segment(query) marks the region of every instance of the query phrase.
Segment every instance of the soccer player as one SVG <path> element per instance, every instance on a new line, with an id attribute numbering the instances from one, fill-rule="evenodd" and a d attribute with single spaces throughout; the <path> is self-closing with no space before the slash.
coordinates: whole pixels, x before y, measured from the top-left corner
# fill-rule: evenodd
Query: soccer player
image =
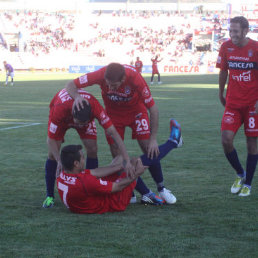
<path id="1" fill-rule="evenodd" d="M 91 169 L 98 167 L 97 148 L 97 143 L 96 141 L 97 137 L 96 126 L 94 120 L 96 118 L 107 134 L 114 140 L 124 159 L 124 166 L 127 173 L 132 176 L 134 172 L 134 169 L 131 163 L 123 142 L 120 136 L 103 108 L 94 96 L 83 90 L 79 90 L 79 93 L 82 98 L 87 99 L 87 102 L 83 102 L 84 106 L 79 111 L 74 104 L 74 100 L 69 95 L 64 88 L 55 95 L 50 104 L 49 120 L 48 125 L 48 135 L 47 139 L 48 149 L 48 158 L 45 165 L 45 174 L 47 197 L 43 204 L 44 209 L 54 206 L 54 189 L 56 174 L 61 173 L 60 147 L 63 142 L 66 131 L 70 128 L 74 128 L 78 133 L 87 152 L 87 157 L 86 168 Z"/>
<path id="2" fill-rule="evenodd" d="M 57 185 L 59 194 L 62 201 L 71 212 L 84 214 L 91 213 L 96 213 L 101 214 L 107 212 L 113 212 L 124 211 L 129 204 L 134 187 L 135 187 L 137 178 L 143 173 L 146 167 L 159 162 L 166 155 L 173 149 L 179 146 L 181 135 L 181 130 L 180 126 L 173 118 L 171 121 L 171 128 L 169 140 L 159 147 L 159 155 L 153 159 L 149 159 L 146 154 L 132 160 L 132 162 L 135 166 L 135 172 L 134 176 L 130 178 L 124 173 L 121 174 L 122 167 L 118 157 L 107 167 L 97 168 L 89 170 L 85 169 L 84 158 L 81 145 L 68 145 L 62 148 L 61 155 L 61 159 L 64 170 L 57 179 Z"/>
<path id="3" fill-rule="evenodd" d="M 5 86 L 9 85 L 8 84 L 8 80 L 9 76 L 11 77 L 11 81 L 10 85 L 13 86 L 14 84 L 14 70 L 12 66 L 5 61 L 3 62 L 6 73 L 6 79 Z"/>
<path id="4" fill-rule="evenodd" d="M 221 45 L 216 67 L 220 68 L 219 81 L 219 98 L 225 109 L 221 124 L 221 137 L 225 155 L 231 165 L 238 175 L 231 188 L 231 192 L 240 196 L 249 196 L 251 192 L 251 185 L 258 159 L 257 145 L 258 127 L 258 42 L 246 37 L 249 29 L 249 24 L 247 19 L 242 16 L 238 16 L 231 19 L 229 31 L 230 39 Z M 237 152 L 233 144 L 234 138 L 238 130 L 243 123 L 246 137 L 247 149 L 246 171 L 242 166 L 239 160 Z M 224 96 L 224 87 L 229 76 L 226 98 Z"/>
<path id="5" fill-rule="evenodd" d="M 78 109 L 79 109 L 84 100 L 78 93 L 78 88 L 87 87 L 96 84 L 100 86 L 107 114 L 111 119 L 122 139 L 124 139 L 125 128 L 129 126 L 132 130 L 132 138 L 137 140 L 139 145 L 143 152 L 147 154 L 149 158 L 153 158 L 159 154 L 159 150 L 156 138 L 158 127 L 158 109 L 153 99 L 149 88 L 141 74 L 136 71 L 134 67 L 117 63 L 112 63 L 96 71 L 86 74 L 68 83 L 66 87 L 69 94 L 74 98 Z M 160 197 L 167 203 L 172 204 L 176 202 L 176 198 L 164 185 L 162 169 L 160 163 L 152 164 L 149 169 L 158 189 Z M 157 196 L 153 193 L 144 185 L 143 181 L 139 178 L 137 182 L 136 190 L 142 194 L 141 202 L 152 203 L 158 202 Z M 113 158 L 120 153 L 113 142 L 112 138 L 107 136 Z M 149 110 L 150 117 L 147 115 Z"/>
<path id="6" fill-rule="evenodd" d="M 162 60 L 163 59 L 158 59 L 159 57 L 157 54 L 154 59 L 153 57 L 151 60 L 152 62 L 152 71 L 151 84 L 153 84 L 154 75 L 157 74 L 158 76 L 158 84 L 161 84 L 162 83 L 160 78 L 160 74 L 158 70 L 158 62 L 161 62 Z"/>
<path id="7" fill-rule="evenodd" d="M 135 64 L 135 68 L 137 72 L 142 73 L 142 69 L 143 65 L 142 61 L 138 58 L 140 57 L 137 57 Z"/>

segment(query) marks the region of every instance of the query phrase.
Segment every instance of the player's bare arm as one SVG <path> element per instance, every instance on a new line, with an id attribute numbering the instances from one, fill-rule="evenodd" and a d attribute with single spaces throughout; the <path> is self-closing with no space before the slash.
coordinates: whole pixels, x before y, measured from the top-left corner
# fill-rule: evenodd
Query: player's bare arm
<path id="1" fill-rule="evenodd" d="M 81 106 L 83 109 L 83 102 L 87 102 L 87 100 L 80 95 L 78 91 L 78 89 L 74 83 L 75 82 L 71 81 L 67 83 L 66 88 L 66 89 L 68 93 L 74 100 L 74 102 L 78 110 L 80 110 Z"/>
<path id="2" fill-rule="evenodd" d="M 226 100 L 224 96 L 224 91 L 228 76 L 228 71 L 226 70 L 220 70 L 219 77 L 219 98 L 222 105 L 225 106 L 226 102 Z"/>
<path id="3" fill-rule="evenodd" d="M 127 177 L 122 179 L 118 182 L 114 182 L 112 186 L 112 192 L 118 192 L 122 190 L 127 186 L 133 182 L 135 180 L 141 175 L 145 172 L 143 171 L 148 167 L 144 166 L 143 167 L 142 160 L 141 162 L 140 158 L 136 158 L 138 159 L 134 159 L 133 161 L 135 164 L 135 174 L 133 178 L 129 178 Z"/>
<path id="4" fill-rule="evenodd" d="M 158 109 L 156 105 L 154 105 L 149 109 L 150 119 L 150 130 L 151 134 L 149 142 L 148 151 L 148 157 L 152 159 L 154 157 L 159 155 L 159 150 L 157 140 L 157 135 L 159 118 L 159 114 Z"/>
<path id="5" fill-rule="evenodd" d="M 129 177 L 133 177 L 135 173 L 135 170 L 130 161 L 129 155 L 128 154 L 124 143 L 122 139 L 118 133 L 113 125 L 106 129 L 106 133 L 112 137 L 118 147 L 119 150 L 121 155 L 123 158 L 123 166 L 125 170 L 125 171 Z"/>
<path id="6" fill-rule="evenodd" d="M 92 175 L 98 178 L 102 178 L 103 177 L 108 176 L 117 172 L 123 169 L 121 162 L 120 164 L 110 164 L 109 166 L 96 168 L 95 169 L 91 169 L 90 172 Z"/>

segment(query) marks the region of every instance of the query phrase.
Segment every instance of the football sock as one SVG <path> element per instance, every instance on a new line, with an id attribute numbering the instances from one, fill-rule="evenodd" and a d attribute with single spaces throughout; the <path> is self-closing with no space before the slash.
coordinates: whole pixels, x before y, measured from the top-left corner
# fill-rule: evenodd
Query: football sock
<path id="1" fill-rule="evenodd" d="M 56 160 L 47 159 L 45 166 L 45 177 L 47 192 L 47 196 L 52 197 L 54 197 L 54 189 L 56 176 L 56 172 L 57 164 Z"/>
<path id="2" fill-rule="evenodd" d="M 246 177 L 245 184 L 251 186 L 252 181 L 255 171 L 257 164 L 258 158 L 258 154 L 252 155 L 253 154 L 248 154 L 247 158 L 246 167 Z"/>
<path id="3" fill-rule="evenodd" d="M 152 177 L 156 183 L 156 184 L 164 182 L 163 181 L 163 175 L 161 166 L 160 162 L 157 162 L 157 163 L 150 166 L 149 169 L 150 172 Z"/>
<path id="4" fill-rule="evenodd" d="M 230 153 L 225 153 L 225 155 L 231 165 L 236 171 L 237 173 L 240 177 L 244 177 L 244 170 L 238 158 L 238 155 L 235 149 Z"/>
<path id="5" fill-rule="evenodd" d="M 146 153 L 140 156 L 140 157 L 144 166 L 151 166 L 160 163 L 160 160 L 166 156 L 172 149 L 177 148 L 177 144 L 176 143 L 169 140 L 167 142 L 159 146 L 159 148 L 160 154 L 156 157 L 152 159 L 148 158 Z"/>
<path id="6" fill-rule="evenodd" d="M 138 177 L 137 182 L 135 188 L 138 192 L 142 195 L 148 194 L 150 191 L 141 178 L 142 177 Z"/>
<path id="7" fill-rule="evenodd" d="M 86 169 L 94 169 L 98 167 L 98 158 L 91 158 L 87 157 L 86 162 Z"/>

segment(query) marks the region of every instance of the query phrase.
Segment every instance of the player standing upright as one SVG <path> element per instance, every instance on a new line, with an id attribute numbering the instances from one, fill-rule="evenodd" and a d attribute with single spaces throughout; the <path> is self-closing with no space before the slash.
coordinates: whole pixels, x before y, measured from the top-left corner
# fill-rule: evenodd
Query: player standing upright
<path id="1" fill-rule="evenodd" d="M 97 71 L 86 74 L 68 83 L 66 88 L 70 95 L 74 98 L 78 108 L 84 101 L 78 93 L 78 88 L 87 87 L 96 84 L 100 85 L 101 90 L 107 114 L 111 119 L 122 139 L 124 139 L 125 128 L 129 126 L 132 130 L 132 138 L 138 140 L 138 143 L 144 153 L 147 153 L 150 158 L 156 157 L 159 153 L 158 145 L 156 140 L 158 127 L 158 109 L 153 99 L 148 86 L 143 77 L 133 67 L 116 63 L 112 63 Z M 168 203 L 176 203 L 176 198 L 172 193 L 164 187 L 163 175 L 160 163 L 150 166 L 150 172 L 157 185 L 157 188 L 161 197 Z M 145 185 L 141 185 L 142 202 L 153 203 L 151 202 L 156 202 L 157 199 L 154 194 L 147 189 Z M 111 138 L 107 137 L 113 157 L 117 156 L 119 153 Z M 136 185 L 140 184 L 139 179 Z M 147 115 L 149 110 L 150 117 Z"/>
<path id="2" fill-rule="evenodd" d="M 162 83 L 160 78 L 160 74 L 158 68 L 158 62 L 161 62 L 162 60 L 163 59 L 158 59 L 159 57 L 157 54 L 154 59 L 153 57 L 151 60 L 152 62 L 152 71 L 151 84 L 153 84 L 154 75 L 157 74 L 158 76 L 158 84 L 161 84 Z"/>
<path id="3" fill-rule="evenodd" d="M 5 68 L 6 74 L 6 79 L 5 86 L 7 86 L 8 84 L 8 78 L 10 75 L 11 79 L 11 83 L 10 85 L 13 86 L 14 84 L 14 70 L 12 66 L 5 61 L 3 63 Z"/>
<path id="4" fill-rule="evenodd" d="M 253 176 L 256 168 L 258 157 L 257 145 L 258 127 L 258 42 L 246 37 L 249 29 L 249 24 L 247 19 L 242 16 L 231 18 L 229 33 L 231 39 L 222 44 L 217 61 L 217 67 L 220 68 L 219 81 L 219 97 L 221 102 L 225 109 L 221 125 L 221 131 L 222 143 L 226 157 L 231 165 L 235 170 L 237 174 L 237 178 L 231 188 L 231 193 L 239 193 L 239 196 L 246 196 L 250 195 Z M 241 165 L 236 151 L 233 144 L 234 138 L 238 130 L 242 124 L 244 124 L 247 146 L 247 152 L 246 171 Z M 224 96 L 224 90 L 228 75 L 229 77 L 226 99 Z"/>
<path id="5" fill-rule="evenodd" d="M 142 73 L 142 69 L 143 65 L 142 61 L 138 58 L 140 57 L 137 57 L 135 64 L 136 71 L 140 73 Z"/>

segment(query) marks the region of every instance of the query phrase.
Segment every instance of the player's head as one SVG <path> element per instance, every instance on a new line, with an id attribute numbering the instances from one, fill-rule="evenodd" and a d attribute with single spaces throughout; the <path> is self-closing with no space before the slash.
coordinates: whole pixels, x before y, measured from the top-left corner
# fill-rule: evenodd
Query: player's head
<path id="1" fill-rule="evenodd" d="M 125 80 L 125 70 L 124 66 L 118 63 L 111 63 L 106 67 L 105 76 L 104 74 L 105 80 L 110 90 L 117 90 Z"/>
<path id="2" fill-rule="evenodd" d="M 74 120 L 75 123 L 78 124 L 85 125 L 90 121 L 91 115 L 91 108 L 90 104 L 85 101 L 83 101 L 83 107 L 79 108 L 81 109 L 79 111 L 77 107 L 74 102 L 72 109 L 72 113 Z"/>
<path id="3" fill-rule="evenodd" d="M 83 153 L 81 145 L 66 145 L 68 146 L 64 146 L 61 151 L 61 162 L 64 170 L 70 172 L 75 169 L 77 171 L 82 171 L 84 168 L 85 162 Z"/>
<path id="4" fill-rule="evenodd" d="M 8 63 L 5 61 L 3 61 L 3 64 L 6 65 Z"/>
<path id="5" fill-rule="evenodd" d="M 246 35 L 247 35 L 249 28 L 249 23 L 247 19 L 245 17 L 241 16 L 236 16 L 230 20 L 230 23 L 229 34 L 233 44 L 239 46 L 241 46 L 245 44 Z"/>
<path id="6" fill-rule="evenodd" d="M 139 57 L 137 57 L 137 61 L 139 61 Z"/>

